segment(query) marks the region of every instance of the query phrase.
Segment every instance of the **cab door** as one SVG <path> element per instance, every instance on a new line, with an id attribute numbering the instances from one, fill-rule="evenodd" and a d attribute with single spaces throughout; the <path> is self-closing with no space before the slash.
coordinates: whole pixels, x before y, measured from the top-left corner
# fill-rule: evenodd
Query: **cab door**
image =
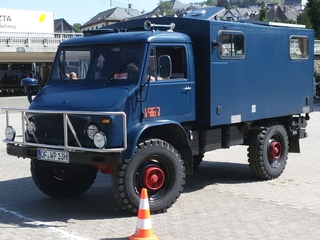
<path id="1" fill-rule="evenodd" d="M 149 81 L 144 89 L 144 94 L 145 100 L 143 103 L 143 120 L 147 121 L 155 119 L 165 119 L 180 122 L 192 121 L 195 117 L 194 101 L 195 93 L 195 88 L 193 78 L 188 70 L 194 66 L 190 66 L 189 58 L 187 49 L 187 45 L 181 44 L 174 45 L 170 44 L 171 45 L 155 45 L 151 46 L 146 66 L 145 77 L 145 81 Z M 161 72 L 159 62 L 160 56 L 165 56 L 169 58 L 171 62 L 172 69 L 170 76 L 161 76 Z"/>

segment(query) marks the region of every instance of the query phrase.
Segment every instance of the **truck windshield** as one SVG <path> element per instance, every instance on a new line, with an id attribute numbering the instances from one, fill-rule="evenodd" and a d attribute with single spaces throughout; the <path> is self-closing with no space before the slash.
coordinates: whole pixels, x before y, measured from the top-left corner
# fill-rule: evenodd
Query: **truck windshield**
<path id="1" fill-rule="evenodd" d="M 99 80 L 137 80 L 140 74 L 142 54 L 144 49 L 143 45 L 105 45 L 101 46 L 94 46 L 91 48 L 82 48 L 78 49 L 72 48 L 60 48 L 57 53 L 58 54 L 52 70 L 51 79 L 56 80 Z"/>

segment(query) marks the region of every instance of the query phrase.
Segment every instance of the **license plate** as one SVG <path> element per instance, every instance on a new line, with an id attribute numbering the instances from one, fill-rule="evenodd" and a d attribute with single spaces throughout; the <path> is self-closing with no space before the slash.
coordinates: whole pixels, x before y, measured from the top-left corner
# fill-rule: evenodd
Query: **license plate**
<path id="1" fill-rule="evenodd" d="M 45 160 L 58 162 L 65 163 L 69 163 L 69 152 L 65 151 L 56 150 L 48 149 L 38 149 L 37 152 L 37 158 L 40 160 Z"/>

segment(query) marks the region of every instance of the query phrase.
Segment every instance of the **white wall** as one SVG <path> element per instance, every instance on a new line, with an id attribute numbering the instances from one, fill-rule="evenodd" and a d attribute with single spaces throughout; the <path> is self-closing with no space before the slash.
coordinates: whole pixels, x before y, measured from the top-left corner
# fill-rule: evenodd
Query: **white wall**
<path id="1" fill-rule="evenodd" d="M 10 9 L 0 9 L 0 32 L 21 32 L 44 33 L 54 33 L 54 25 L 53 12 L 43 11 L 24 10 Z"/>

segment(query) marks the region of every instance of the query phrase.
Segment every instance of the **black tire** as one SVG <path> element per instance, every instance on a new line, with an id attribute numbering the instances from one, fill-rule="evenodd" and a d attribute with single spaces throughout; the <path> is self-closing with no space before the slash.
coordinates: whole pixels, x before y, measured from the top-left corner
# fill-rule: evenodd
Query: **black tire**
<path id="1" fill-rule="evenodd" d="M 193 158 L 193 168 L 194 170 L 198 168 L 198 166 L 202 163 L 204 155 L 205 154 L 201 153 L 197 155 L 194 155 Z"/>
<path id="2" fill-rule="evenodd" d="M 134 213 L 136 213 L 139 207 L 141 188 L 146 188 L 148 193 L 150 212 L 153 213 L 157 213 L 166 212 L 178 198 L 183 190 L 186 176 L 185 171 L 184 162 L 176 149 L 168 143 L 159 139 L 151 139 L 139 144 L 136 148 L 133 158 L 124 160 L 123 163 L 114 167 L 112 175 L 113 190 L 117 199 L 124 208 Z"/>
<path id="3" fill-rule="evenodd" d="M 53 198 L 71 198 L 76 197 L 82 194 L 89 189 L 94 182 L 97 175 L 97 168 L 88 165 L 70 166 L 61 166 L 53 167 L 54 165 L 41 162 L 37 160 L 31 159 L 31 171 L 32 177 L 35 183 L 40 190 L 47 195 Z"/>
<path id="4" fill-rule="evenodd" d="M 285 128 L 279 122 L 274 122 L 267 127 L 261 131 L 255 134 L 251 135 L 251 137 L 248 149 L 248 159 L 251 172 L 256 176 L 261 179 L 265 180 L 269 180 L 277 178 L 281 175 L 284 169 L 287 162 L 288 152 L 288 136 Z"/>

